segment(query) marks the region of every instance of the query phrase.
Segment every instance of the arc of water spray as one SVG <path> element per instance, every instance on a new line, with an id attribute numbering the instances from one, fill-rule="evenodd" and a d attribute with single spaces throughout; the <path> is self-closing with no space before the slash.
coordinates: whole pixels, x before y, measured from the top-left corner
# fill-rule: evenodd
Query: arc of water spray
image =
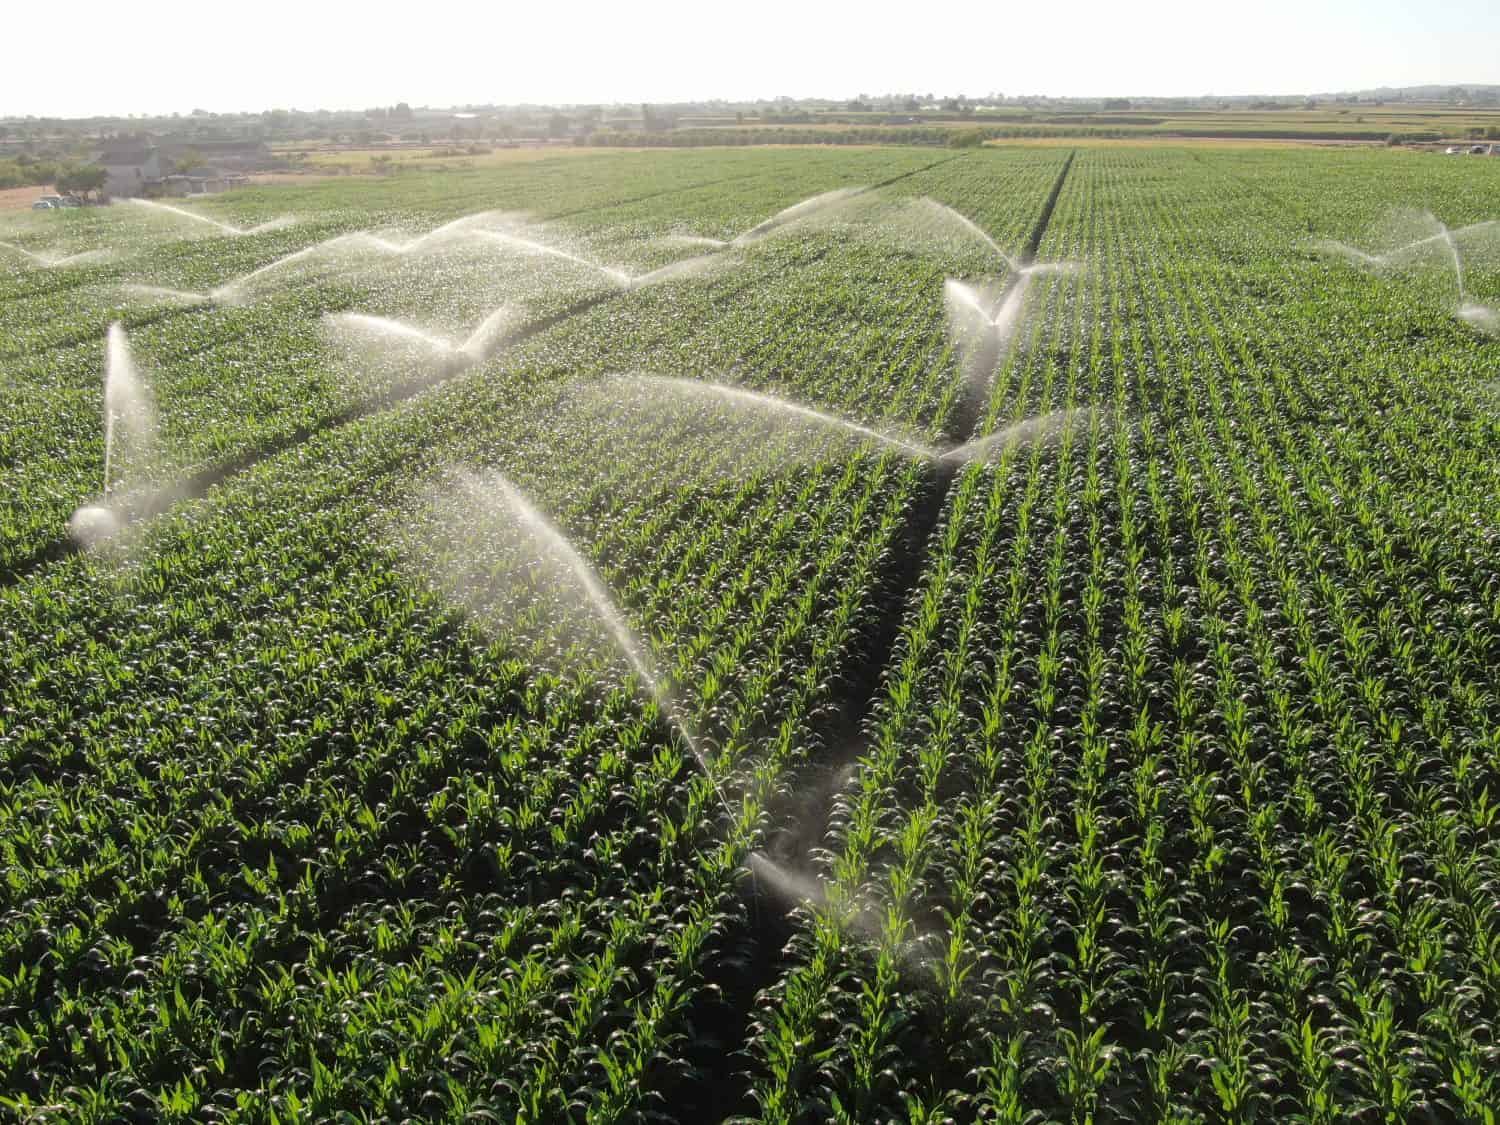
<path id="1" fill-rule="evenodd" d="M 729 245 L 742 246 L 757 241 L 783 226 L 797 220 L 841 204 L 868 191 L 867 186 L 836 189 L 816 195 L 785 208 L 729 241 Z"/>
<path id="2" fill-rule="evenodd" d="M 1493 308 L 1479 304 L 1470 302 L 1462 305 L 1457 313 L 1459 317 L 1479 330 L 1491 336 L 1500 336 L 1500 312 Z"/>
<path id="3" fill-rule="evenodd" d="M 278 258 L 210 291 L 209 296 L 216 301 L 234 303 L 239 300 L 245 287 L 258 278 L 299 261 L 342 247 L 363 247 L 379 249 L 380 240 L 363 232 L 355 232 L 325 240 Z"/>
<path id="4" fill-rule="evenodd" d="M 933 449 L 808 406 L 777 396 L 749 390 L 719 382 L 677 377 L 649 375 L 616 376 L 618 383 L 688 398 L 711 399 L 733 406 L 792 417 L 811 422 L 823 428 L 870 440 L 902 454 L 920 459 L 935 459 L 939 454 Z"/>
<path id="5" fill-rule="evenodd" d="M 1314 248 L 1324 253 L 1340 256 L 1372 268 L 1381 268 L 1394 263 L 1418 250 L 1442 242 L 1452 254 L 1457 255 L 1456 239 L 1466 237 L 1481 231 L 1500 227 L 1500 220 L 1488 220 L 1458 228 L 1450 229 L 1438 219 L 1431 219 L 1440 228 L 1437 233 L 1400 245 L 1383 253 L 1373 254 L 1362 250 L 1348 243 L 1332 239 L 1324 239 L 1314 243 Z"/>
<path id="6" fill-rule="evenodd" d="M 729 245 L 729 241 L 710 237 L 687 234 L 672 234 L 664 237 L 663 241 L 670 243 L 681 245 L 706 246 L 714 248 L 723 248 Z"/>
<path id="7" fill-rule="evenodd" d="M 682 397 L 714 400 L 735 408 L 775 414 L 810 422 L 822 428 L 869 440 L 904 456 L 942 465 L 955 465 L 986 459 L 990 453 L 1010 443 L 1049 435 L 1088 408 L 1079 408 L 1055 412 L 1023 420 L 993 434 L 947 449 L 941 449 L 906 439 L 776 395 L 753 391 L 720 382 L 687 378 L 651 375 L 614 376 L 610 383 Z"/>
<path id="8" fill-rule="evenodd" d="M 975 287 L 954 279 L 945 279 L 944 290 L 949 303 L 970 311 L 982 319 L 986 327 L 994 330 L 1002 342 L 1007 342 L 1013 334 L 1032 280 L 1038 276 L 1071 272 L 1072 266 L 1068 263 L 1051 263 L 1044 266 L 1029 267 L 1019 273 L 1007 287 L 997 303 L 988 306 Z"/>
<path id="9" fill-rule="evenodd" d="M 1450 254 L 1453 263 L 1458 290 L 1459 301 L 1461 308 L 1466 302 L 1465 281 L 1463 263 L 1456 243 L 1451 232 L 1446 226 L 1442 226 L 1442 237 Z"/>
<path id="10" fill-rule="evenodd" d="M 341 248 L 364 248 L 389 252 L 394 245 L 366 232 L 355 232 L 329 238 L 285 255 L 205 292 L 131 283 L 122 287 L 127 294 L 148 299 L 163 299 L 195 304 L 237 304 L 243 301 L 246 287 L 261 277 L 317 255 Z"/>
<path id="11" fill-rule="evenodd" d="M 336 237 L 314 245 L 327 246 L 343 243 L 356 243 L 380 252 L 395 255 L 408 254 L 451 236 L 476 223 L 500 214 L 494 211 L 485 211 L 462 216 L 421 235 L 405 240 L 390 238 L 368 231 L 358 231 Z M 495 232 L 476 232 L 483 234 Z"/>
<path id="12" fill-rule="evenodd" d="M 284 228 L 296 222 L 293 216 L 283 216 L 249 227 L 238 227 L 196 212 L 157 201 L 137 198 L 131 198 L 127 202 L 153 210 L 167 213 L 213 227 L 226 234 L 237 237 L 250 235 Z"/>
<path id="13" fill-rule="evenodd" d="M 22 255 L 29 260 L 44 268 L 59 268 L 78 264 L 107 256 L 108 251 L 100 249 L 86 251 L 64 256 L 54 256 L 39 252 L 31 251 L 13 243 L 0 241 L 0 246 Z"/>
<path id="14" fill-rule="evenodd" d="M 692 257 L 666 265 L 639 275 L 632 275 L 625 271 L 598 263 L 559 248 L 512 233 L 486 230 L 477 233 L 490 240 L 523 252 L 555 257 L 597 272 L 625 290 L 633 290 L 674 278 L 688 276 L 706 270 L 712 265 L 716 255 L 709 254 Z"/>
<path id="15" fill-rule="evenodd" d="M 445 353 L 454 352 L 456 348 L 450 340 L 429 333 L 402 321 L 373 315 L 351 312 L 328 314 L 325 319 L 331 327 L 349 329 L 372 337 L 381 336 L 400 340 Z"/>
<path id="16" fill-rule="evenodd" d="M 110 324 L 107 335 L 104 405 L 105 431 L 105 455 L 103 489 L 104 496 L 108 501 L 114 489 L 112 464 L 119 427 L 124 426 L 136 439 L 146 439 L 153 424 L 153 412 L 150 397 L 139 377 L 129 346 L 123 325 L 117 321 Z"/>
<path id="17" fill-rule="evenodd" d="M 971 441 L 941 454 L 937 460 L 946 463 L 963 464 L 988 461 L 993 453 L 1023 442 L 1041 440 L 1056 434 L 1076 419 L 1083 419 L 1093 416 L 1093 408 L 1084 406 L 1053 411 L 1015 422 L 996 432 Z"/>
<path id="18" fill-rule="evenodd" d="M 509 334 L 509 324 L 514 315 L 510 306 L 502 305 L 485 316 L 458 347 L 458 351 L 477 362 L 483 361 L 501 347 Z"/>
<path id="19" fill-rule="evenodd" d="M 637 289 L 676 278 L 693 276 L 707 271 L 716 263 L 718 256 L 714 254 L 705 254 L 684 259 L 630 278 L 627 284 L 628 289 Z"/>
<path id="20" fill-rule="evenodd" d="M 107 331 L 103 413 L 104 435 L 104 454 L 101 503 L 81 506 L 69 520 L 69 533 L 79 542 L 87 546 L 108 538 L 120 528 L 121 518 L 112 503 L 116 494 L 115 461 L 122 428 L 138 442 L 149 442 L 154 435 L 155 419 L 151 397 L 137 371 L 123 326 L 120 322 L 113 322 Z"/>
<path id="21" fill-rule="evenodd" d="M 503 245 L 525 252 L 556 257 L 598 272 L 625 289 L 632 289 L 700 271 L 708 267 L 715 254 L 705 254 L 634 276 L 622 270 L 607 266 L 562 249 L 512 232 L 483 230 L 477 234 Z M 680 234 L 668 236 L 668 241 L 712 247 L 715 251 L 747 245 L 764 238 L 782 226 L 843 203 L 869 190 L 865 187 L 837 189 L 814 196 L 782 210 L 731 240 L 723 240 L 700 236 Z"/>
<path id="22" fill-rule="evenodd" d="M 373 247 L 392 254 L 407 254 L 421 249 L 428 245 L 460 233 L 478 223 L 490 220 L 502 215 L 501 211 L 487 210 L 464 215 L 449 221 L 425 233 L 406 240 L 390 239 L 367 232 L 362 232 Z"/>
<path id="23" fill-rule="evenodd" d="M 318 254 L 342 248 L 365 249 L 387 254 L 400 255 L 410 253 L 440 239 L 454 235 L 467 227 L 497 215 L 496 211 L 484 211 L 460 217 L 406 242 L 394 241 L 366 231 L 358 231 L 331 237 L 283 256 L 206 292 L 181 290 L 157 286 L 130 284 L 123 287 L 128 294 L 149 299 L 163 299 L 194 304 L 235 304 L 242 300 L 245 287 L 262 276 Z"/>
<path id="24" fill-rule="evenodd" d="M 960 308 L 981 320 L 985 326 L 1007 335 L 1014 326 L 1025 291 L 1029 284 L 1028 275 L 1021 275 L 1008 289 L 997 305 L 986 302 L 975 287 L 955 279 L 946 279 L 944 285 L 945 296 L 950 304 Z"/>
<path id="25" fill-rule="evenodd" d="M 1372 269 L 1382 269 L 1419 249 L 1441 243 L 1447 252 L 1453 267 L 1458 296 L 1457 317 L 1488 335 L 1500 335 L 1500 312 L 1487 306 L 1472 302 L 1468 298 L 1466 272 L 1458 241 L 1459 237 L 1467 237 L 1477 232 L 1500 228 L 1500 220 L 1487 220 L 1453 230 L 1430 214 L 1425 217 L 1437 226 L 1438 233 L 1401 245 L 1382 254 L 1370 254 L 1346 243 L 1333 240 L 1323 240 L 1315 244 L 1316 248 L 1325 253 L 1337 255 Z"/>
<path id="26" fill-rule="evenodd" d="M 950 317 L 956 319 L 961 312 L 978 319 L 989 334 L 989 341 L 972 360 L 972 369 L 966 377 L 972 394 L 981 386 L 986 386 L 993 377 L 994 365 L 999 361 L 1002 351 L 1012 342 L 1033 273 L 1022 273 L 1014 278 L 996 307 L 990 306 L 973 286 L 951 279 L 945 281 L 944 294 Z"/>
<path id="27" fill-rule="evenodd" d="M 1038 275 L 1069 273 L 1078 271 L 1079 263 L 1071 261 L 1028 263 L 1008 253 L 985 231 L 969 218 L 951 207 L 929 197 L 922 197 L 917 202 L 917 206 L 942 219 L 953 223 L 982 244 L 1003 261 L 1008 271 L 1018 277 L 1025 278 Z"/>
<path id="28" fill-rule="evenodd" d="M 972 220 L 955 209 L 932 198 L 924 196 L 917 200 L 916 205 L 937 217 L 957 225 L 964 231 L 982 243 L 1005 263 L 1009 270 L 1019 273 L 1023 268 L 1022 263 L 1004 250 L 991 235 L 980 227 Z"/>
<path id="29" fill-rule="evenodd" d="M 485 230 L 478 233 L 484 237 L 504 245 L 526 252 L 559 258 L 603 274 L 617 284 L 629 287 L 631 277 L 623 271 L 605 266 L 559 248 L 511 233 Z"/>
<path id="30" fill-rule="evenodd" d="M 460 476 L 461 487 L 475 500 L 482 503 L 497 495 L 514 520 L 545 550 L 561 560 L 570 577 L 577 583 L 639 681 L 676 729 L 714 790 L 727 815 L 734 821 L 735 815 L 726 796 L 713 775 L 708 760 L 666 685 L 658 675 L 644 646 L 638 642 L 602 579 L 564 533 L 512 483 L 498 472 L 483 476 L 465 473 Z"/>
<path id="31" fill-rule="evenodd" d="M 360 313 L 346 313 L 329 314 L 326 318 L 331 326 L 352 330 L 371 337 L 396 338 L 424 347 L 449 357 L 464 359 L 472 363 L 482 362 L 494 354 L 503 344 L 508 334 L 505 329 L 514 316 L 512 306 L 502 305 L 485 316 L 462 343 L 455 343 L 451 340 L 425 331 L 403 321 Z"/>
<path id="32" fill-rule="evenodd" d="M 836 189 L 816 195 L 785 208 L 731 239 L 721 239 L 684 233 L 666 235 L 663 241 L 684 245 L 699 245 L 719 249 L 748 245 L 765 237 L 779 228 L 797 220 L 833 207 L 871 190 L 868 186 Z"/>
<path id="33" fill-rule="evenodd" d="M 246 291 L 258 278 L 319 254 L 342 248 L 365 248 L 384 253 L 404 254 L 435 238 L 453 234 L 496 212 L 484 212 L 460 218 L 407 243 L 397 243 L 363 231 L 340 235 L 283 256 L 207 292 L 189 291 L 142 284 L 126 284 L 122 289 L 128 296 L 188 304 L 239 304 L 245 299 Z M 461 357 L 475 363 L 485 361 L 504 341 L 505 333 L 500 330 L 512 312 L 504 305 L 491 312 L 461 345 L 396 320 L 355 313 L 339 314 L 331 319 L 344 326 L 371 335 L 384 335 L 420 344 L 451 357 Z M 712 256 L 704 255 L 670 264 L 635 277 L 551 246 L 505 232 L 483 230 L 476 234 L 521 250 L 560 257 L 598 271 L 628 290 L 706 270 L 712 265 Z"/>

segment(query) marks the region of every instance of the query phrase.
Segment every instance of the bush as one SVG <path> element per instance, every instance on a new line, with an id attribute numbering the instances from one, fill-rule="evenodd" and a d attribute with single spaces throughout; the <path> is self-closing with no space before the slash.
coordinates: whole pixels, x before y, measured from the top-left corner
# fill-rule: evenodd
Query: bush
<path id="1" fill-rule="evenodd" d="M 53 184 L 60 170 L 56 163 L 46 160 L 40 160 L 23 153 L 19 158 L 12 160 L 0 160 L 0 189 L 4 189 L 29 186 L 43 186 Z"/>
<path id="2" fill-rule="evenodd" d="M 989 137 L 986 130 L 978 128 L 951 130 L 947 140 L 948 147 L 955 148 L 966 148 L 981 147 Z"/>
<path id="3" fill-rule="evenodd" d="M 74 167 L 61 172 L 57 175 L 55 183 L 58 191 L 71 194 L 76 193 L 86 196 L 95 192 L 102 192 L 107 179 L 107 172 L 103 167 L 96 165 L 85 165 Z"/>

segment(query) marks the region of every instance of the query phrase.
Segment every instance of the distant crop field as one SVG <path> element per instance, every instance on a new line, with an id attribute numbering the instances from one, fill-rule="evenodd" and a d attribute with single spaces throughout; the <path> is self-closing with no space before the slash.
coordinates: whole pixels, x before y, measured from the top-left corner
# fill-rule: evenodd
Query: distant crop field
<path id="1" fill-rule="evenodd" d="M 457 142 L 446 144 L 393 148 L 341 146 L 315 147 L 292 145 L 280 146 L 277 154 L 313 171 L 341 171 L 351 173 L 369 173 L 382 170 L 427 171 L 497 166 L 574 156 L 586 150 L 573 146 L 528 144 L 511 147 L 499 144 Z"/>
<path id="2" fill-rule="evenodd" d="M 1085 144 L 532 153 L 445 171 L 268 185 L 199 201 L 0 215 L 0 1105 L 17 1121 L 1489 1121 L 1500 1095 L 1500 224 L 1500 162 L 1364 149 Z"/>
<path id="3" fill-rule="evenodd" d="M 787 114 L 744 115 L 736 120 L 680 117 L 672 128 L 648 131 L 601 129 L 590 134 L 586 143 L 595 146 L 673 147 L 781 144 L 901 144 L 960 147 L 983 140 L 999 143 L 1052 138 L 1071 143 L 1093 143 L 1101 139 L 1150 139 L 1153 143 L 1228 140 L 1265 143 L 1430 145 L 1500 140 L 1500 109 L 1396 103 L 1390 105 L 1321 103 L 1310 108 L 1250 109 L 1246 108 L 1182 109 L 1145 108 L 1104 111 L 1016 106 L 901 112 L 833 107 Z"/>

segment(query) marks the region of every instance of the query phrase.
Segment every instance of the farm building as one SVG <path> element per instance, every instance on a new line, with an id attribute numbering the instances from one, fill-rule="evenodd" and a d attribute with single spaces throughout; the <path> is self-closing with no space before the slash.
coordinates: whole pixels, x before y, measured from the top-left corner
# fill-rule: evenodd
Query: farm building
<path id="1" fill-rule="evenodd" d="M 159 188 L 165 172 L 160 154 L 154 145 L 135 142 L 105 149 L 95 161 L 106 170 L 105 195 L 119 197 L 132 197 L 155 193 Z"/>
<path id="2" fill-rule="evenodd" d="M 141 135 L 131 139 L 118 139 L 102 151 L 94 161 L 106 169 L 105 194 L 116 197 L 155 196 L 181 196 L 222 191 L 244 183 L 244 172 L 267 166 L 271 161 L 268 147 L 261 141 L 184 140 L 170 137 L 157 139 Z"/>
<path id="3" fill-rule="evenodd" d="M 191 195 L 219 193 L 243 185 L 249 181 L 243 174 L 227 172 L 215 169 L 194 168 L 191 172 L 169 174 L 161 180 L 160 193 L 166 196 L 177 197 Z"/>

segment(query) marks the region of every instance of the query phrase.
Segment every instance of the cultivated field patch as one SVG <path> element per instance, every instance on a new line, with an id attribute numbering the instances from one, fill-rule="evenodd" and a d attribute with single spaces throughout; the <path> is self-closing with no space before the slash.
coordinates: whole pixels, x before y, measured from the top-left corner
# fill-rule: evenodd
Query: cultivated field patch
<path id="1" fill-rule="evenodd" d="M 248 190 L 170 209 L 124 206 L 0 218 L 0 1092 L 20 1120 L 1003 1121 L 1484 1120 L 1498 1099 L 1500 693 L 1500 350 L 1483 311 L 1500 309 L 1498 162 L 1424 160 L 1377 151 L 1072 146 L 610 153 Z"/>

